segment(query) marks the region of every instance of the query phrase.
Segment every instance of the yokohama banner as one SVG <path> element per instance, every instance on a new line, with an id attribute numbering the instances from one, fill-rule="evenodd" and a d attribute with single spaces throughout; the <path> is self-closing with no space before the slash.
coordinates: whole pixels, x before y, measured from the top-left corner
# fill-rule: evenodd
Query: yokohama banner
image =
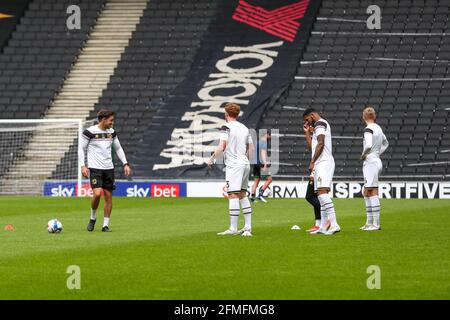
<path id="1" fill-rule="evenodd" d="M 266 107 L 275 101 L 293 79 L 321 1 L 315 0 L 223 0 L 217 14 L 203 40 L 186 80 L 179 85 L 158 110 L 144 139 L 144 145 L 150 146 L 137 152 L 133 162 L 137 164 L 135 171 L 138 176 L 177 177 L 181 175 L 187 177 L 222 176 L 222 172 L 218 170 L 208 172 L 204 164 L 208 156 L 217 144 L 218 130 L 224 124 L 223 103 L 234 102 L 241 106 L 242 115 L 240 120 L 250 128 L 255 129 Z"/>

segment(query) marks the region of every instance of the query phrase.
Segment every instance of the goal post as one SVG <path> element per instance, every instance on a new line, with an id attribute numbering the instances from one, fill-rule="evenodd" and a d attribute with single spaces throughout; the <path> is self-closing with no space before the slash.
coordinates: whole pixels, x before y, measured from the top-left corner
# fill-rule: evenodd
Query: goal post
<path id="1" fill-rule="evenodd" d="M 0 119 L 0 195 L 51 195 L 52 190 L 45 190 L 57 184 L 66 192 L 66 196 L 79 196 L 82 188 L 82 176 L 79 161 L 80 152 L 79 143 L 83 131 L 84 120 L 78 119 Z"/>

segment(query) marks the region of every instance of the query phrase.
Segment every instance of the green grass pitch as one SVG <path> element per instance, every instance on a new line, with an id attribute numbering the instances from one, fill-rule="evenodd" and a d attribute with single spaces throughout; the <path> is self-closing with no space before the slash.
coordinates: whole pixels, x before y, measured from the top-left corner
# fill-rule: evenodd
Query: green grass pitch
<path id="1" fill-rule="evenodd" d="M 313 216 L 311 208 L 304 199 L 270 199 L 267 204 L 260 203 L 254 204 L 253 237 L 247 238 L 237 236 L 219 237 L 215 234 L 228 228 L 228 202 L 224 199 L 181 199 L 115 198 L 111 226 L 112 233 L 100 233 L 102 219 L 99 219 L 95 232 L 89 233 L 85 230 L 89 216 L 89 198 L 10 198 L 2 197 L 0 201 L 0 299 L 450 299 L 450 200 L 382 200 L 382 232 L 363 232 L 358 229 L 365 221 L 363 199 L 335 200 L 338 220 L 343 232 L 333 236 L 309 235 L 303 231 L 312 224 Z M 78 265 L 81 271 L 81 290 L 69 290 L 65 284 L 69 276 L 66 272 L 68 265 Z M 381 289 L 369 290 L 366 283 L 369 276 L 366 269 L 371 265 L 379 265 L 381 273 Z M 65 227 L 61 234 L 48 234 L 45 227 L 50 218 L 59 218 Z M 296 223 L 303 229 L 295 232 L 289 229 Z M 9 224 L 14 226 L 13 232 L 2 229 Z"/>

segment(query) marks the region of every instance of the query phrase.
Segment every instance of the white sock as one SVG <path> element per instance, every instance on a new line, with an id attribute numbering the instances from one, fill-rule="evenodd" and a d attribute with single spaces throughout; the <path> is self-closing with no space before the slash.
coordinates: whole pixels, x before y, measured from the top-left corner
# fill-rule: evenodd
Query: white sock
<path id="1" fill-rule="evenodd" d="M 240 203 L 242 210 L 244 216 L 245 224 L 244 228 L 250 230 L 251 230 L 251 222 L 252 210 L 250 202 L 246 196 L 245 198 L 244 198 L 240 200 Z"/>
<path id="2" fill-rule="evenodd" d="M 380 201 L 378 196 L 373 196 L 369 198 L 372 208 L 373 220 L 373 224 L 376 226 L 380 226 Z"/>
<path id="3" fill-rule="evenodd" d="M 315 226 L 318 227 L 321 225 L 321 220 L 315 220 Z"/>
<path id="4" fill-rule="evenodd" d="M 229 203 L 230 221 L 230 227 L 229 229 L 233 231 L 237 231 L 238 226 L 238 222 L 240 210 L 240 206 L 239 199 L 235 198 L 231 199 L 229 199 Z"/>
<path id="5" fill-rule="evenodd" d="M 318 196 L 321 206 L 323 206 L 330 221 L 331 225 L 331 227 L 336 227 L 338 226 L 336 218 L 336 216 L 333 203 L 329 194 L 325 193 Z"/>
<path id="6" fill-rule="evenodd" d="M 320 225 L 320 229 L 325 230 L 325 227 L 327 223 L 327 214 L 325 209 L 322 205 L 321 207 L 321 216 Z"/>
<path id="7" fill-rule="evenodd" d="M 373 219 L 372 206 L 371 201 L 369 197 L 364 197 L 366 209 L 366 225 L 372 225 L 373 223 Z"/>
<path id="8" fill-rule="evenodd" d="M 109 226 L 109 224 L 110 218 L 108 217 L 104 217 L 103 227 Z"/>
<path id="9" fill-rule="evenodd" d="M 96 220 L 96 209 L 92 209 L 91 207 L 91 211 L 90 218 L 92 220 Z"/>

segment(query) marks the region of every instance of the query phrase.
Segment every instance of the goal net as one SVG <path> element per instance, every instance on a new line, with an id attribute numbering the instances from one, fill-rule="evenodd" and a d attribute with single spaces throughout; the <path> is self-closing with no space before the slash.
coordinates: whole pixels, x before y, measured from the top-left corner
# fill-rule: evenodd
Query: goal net
<path id="1" fill-rule="evenodd" d="M 83 120 L 61 119 L 41 119 L 39 120 L 0 120 L 0 195 L 43 195 L 76 196 L 81 189 L 81 171 L 78 164 L 78 142 L 83 129 Z"/>

